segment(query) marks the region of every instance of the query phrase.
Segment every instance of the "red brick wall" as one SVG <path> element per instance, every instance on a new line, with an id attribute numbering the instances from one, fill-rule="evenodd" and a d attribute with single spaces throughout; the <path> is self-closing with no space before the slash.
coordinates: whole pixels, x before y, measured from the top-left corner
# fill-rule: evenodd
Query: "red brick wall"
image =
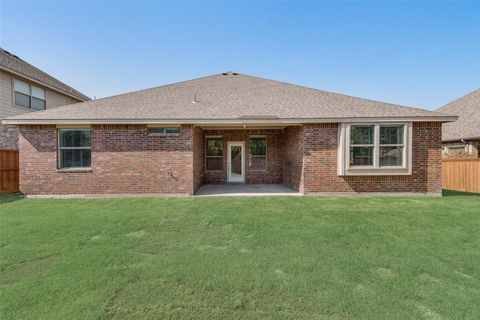
<path id="1" fill-rule="evenodd" d="M 202 129 L 199 127 L 195 127 L 193 133 L 193 169 L 194 193 L 203 183 L 204 161 L 204 152 L 205 148 L 204 143 L 204 137 Z"/>
<path id="2" fill-rule="evenodd" d="M 183 126 L 181 136 L 149 136 L 145 125 L 97 125 L 92 127 L 92 167 L 90 172 L 73 172 L 57 170 L 57 129 L 53 126 L 20 126 L 20 190 L 27 194 L 107 194 L 122 193 L 126 194 L 153 193 L 169 193 L 192 194 L 193 190 L 193 130 L 192 126 Z"/>
<path id="3" fill-rule="evenodd" d="M 318 124 L 304 125 L 303 130 L 304 164 L 304 193 L 325 192 L 400 192 L 441 193 L 441 124 L 433 122 L 419 123 L 413 123 L 413 144 L 412 175 L 400 176 L 337 176 L 337 160 L 338 128 L 337 124 Z"/>
<path id="4" fill-rule="evenodd" d="M 204 184 L 222 184 L 227 183 L 227 142 L 232 141 L 245 141 L 245 163 L 246 183 L 258 184 L 259 183 L 269 184 L 282 183 L 282 155 L 283 133 L 281 129 L 271 129 L 267 130 L 261 129 L 256 130 L 204 130 L 204 136 L 223 136 L 223 164 L 222 171 L 214 172 L 204 172 Z M 254 160 L 250 159 L 248 141 L 250 135 L 266 135 L 267 139 L 267 170 L 258 171 L 253 169 L 255 165 Z"/>
<path id="5" fill-rule="evenodd" d="M 192 194 L 202 184 L 227 183 L 227 141 L 245 141 L 246 183 L 281 183 L 305 193 L 326 192 L 420 192 L 441 193 L 441 123 L 413 123 L 413 150 L 412 175 L 402 176 L 337 176 L 337 165 L 338 124 L 310 124 L 300 127 L 291 127 L 281 130 L 211 130 L 203 131 L 197 127 L 184 125 L 180 136 L 148 136 L 146 125 L 92 125 L 92 169 L 87 172 L 76 172 L 57 170 L 57 129 L 53 126 L 20 126 L 20 190 L 27 194 L 97 194 L 120 193 L 129 194 L 152 193 L 169 193 Z M 206 135 L 223 135 L 223 170 L 219 172 L 205 172 L 204 155 L 204 141 Z M 267 171 L 253 171 L 248 152 L 248 135 L 267 135 Z"/>
<path id="6" fill-rule="evenodd" d="M 302 193 L 303 191 L 303 127 L 289 127 L 285 128 L 283 133 L 284 137 L 282 171 L 282 178 L 283 184 Z"/>

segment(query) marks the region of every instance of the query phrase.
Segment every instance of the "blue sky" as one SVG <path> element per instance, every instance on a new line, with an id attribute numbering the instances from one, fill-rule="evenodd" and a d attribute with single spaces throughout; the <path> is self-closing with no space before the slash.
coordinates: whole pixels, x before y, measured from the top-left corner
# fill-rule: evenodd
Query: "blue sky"
<path id="1" fill-rule="evenodd" d="M 480 2 L 432 2 L 195 2 L 2 2 L 0 6 L 0 43 L 2 47 L 90 96 L 103 97 L 230 70 L 299 84 L 330 91 L 406 105 L 434 109 L 475 89 L 480 87 Z"/>

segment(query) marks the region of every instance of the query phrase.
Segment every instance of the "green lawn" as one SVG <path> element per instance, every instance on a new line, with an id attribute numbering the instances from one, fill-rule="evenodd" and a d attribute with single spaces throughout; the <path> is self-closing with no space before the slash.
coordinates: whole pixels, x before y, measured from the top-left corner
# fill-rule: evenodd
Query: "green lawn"
<path id="1" fill-rule="evenodd" d="M 480 319 L 480 197 L 450 193 L 447 197 L 311 197 L 195 198 L 149 198 L 78 200 L 36 200 L 2 196 L 0 206 L 0 287 L 1 319 L 325 319 Z"/>

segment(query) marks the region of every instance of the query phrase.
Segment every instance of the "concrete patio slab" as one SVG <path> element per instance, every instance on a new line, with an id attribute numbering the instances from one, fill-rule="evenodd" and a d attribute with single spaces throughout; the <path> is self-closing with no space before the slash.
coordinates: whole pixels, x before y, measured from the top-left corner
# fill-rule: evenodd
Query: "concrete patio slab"
<path id="1" fill-rule="evenodd" d="M 195 195 L 198 196 L 297 196 L 301 194 L 296 191 L 285 186 L 280 184 L 225 184 L 221 185 L 204 185 L 199 188 Z"/>

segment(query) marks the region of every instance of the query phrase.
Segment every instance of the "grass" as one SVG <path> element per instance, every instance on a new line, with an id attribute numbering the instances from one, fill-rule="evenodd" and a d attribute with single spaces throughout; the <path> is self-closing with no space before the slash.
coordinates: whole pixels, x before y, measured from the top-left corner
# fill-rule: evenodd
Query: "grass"
<path id="1" fill-rule="evenodd" d="M 21 199 L 14 196 L 1 196 L 0 201 L 0 299 L 1 319 L 312 319 L 480 319 L 480 197 L 456 195 L 441 198 L 427 197 L 265 197 L 243 198 L 153 198 L 86 200 Z"/>

